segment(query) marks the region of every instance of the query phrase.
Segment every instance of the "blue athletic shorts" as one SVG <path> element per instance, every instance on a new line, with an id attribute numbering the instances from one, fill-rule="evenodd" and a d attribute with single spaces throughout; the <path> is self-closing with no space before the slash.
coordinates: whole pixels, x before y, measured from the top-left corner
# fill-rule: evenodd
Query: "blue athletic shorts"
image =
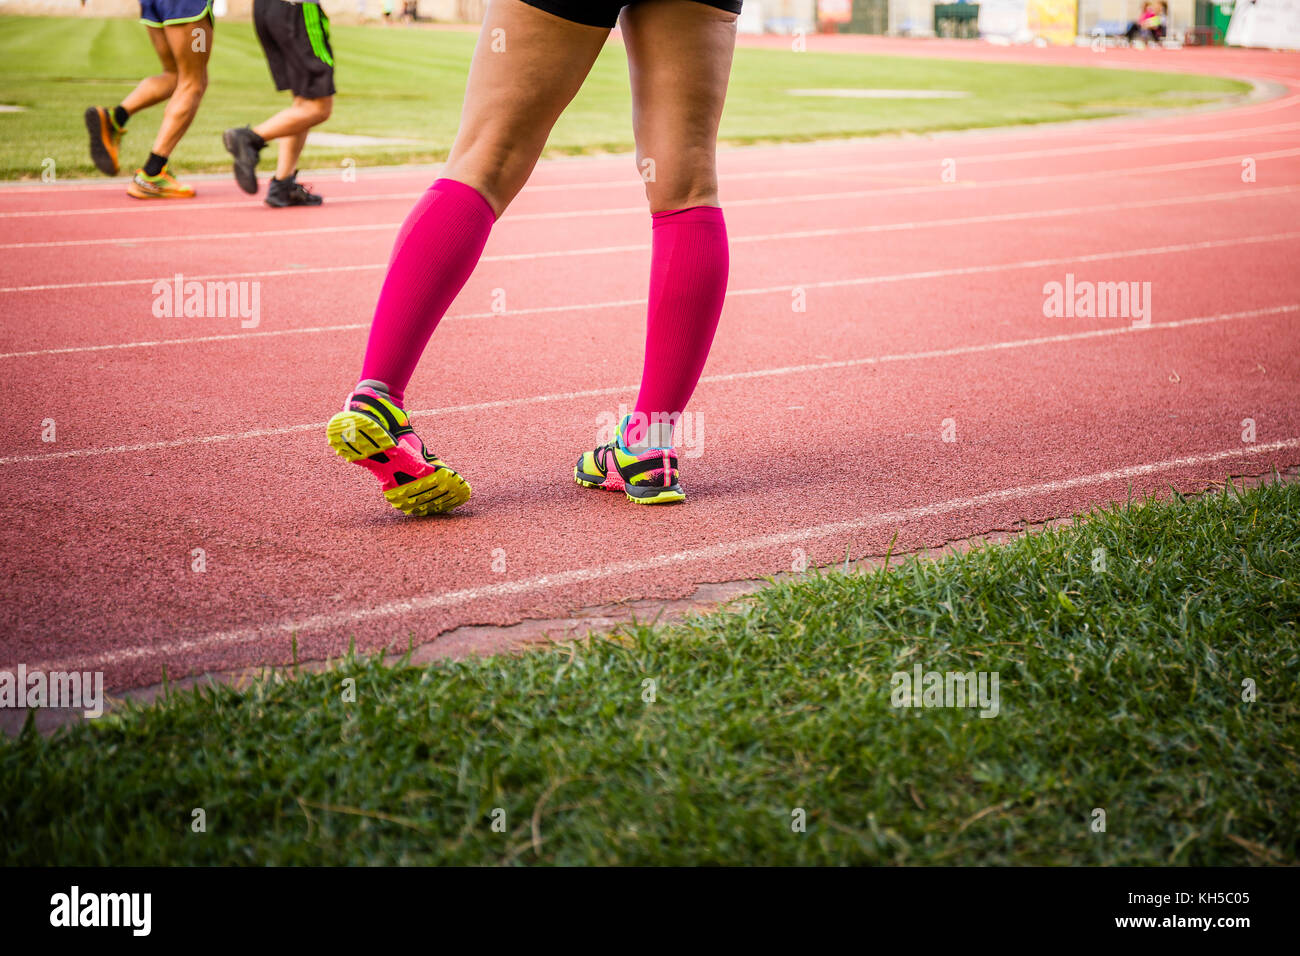
<path id="1" fill-rule="evenodd" d="M 141 12 L 141 22 L 149 26 L 158 27 L 194 22 L 211 15 L 212 0 L 140 0 Z"/>

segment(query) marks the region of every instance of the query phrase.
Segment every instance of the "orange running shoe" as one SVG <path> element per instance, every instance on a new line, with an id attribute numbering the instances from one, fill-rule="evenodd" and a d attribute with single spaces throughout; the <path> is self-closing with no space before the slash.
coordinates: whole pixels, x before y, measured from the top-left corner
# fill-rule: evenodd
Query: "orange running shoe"
<path id="1" fill-rule="evenodd" d="M 138 199 L 172 199 L 191 198 L 195 196 L 195 189 L 191 186 L 177 182 L 166 164 L 157 176 L 146 176 L 143 169 L 137 169 L 127 189 L 128 194 Z"/>
<path id="2" fill-rule="evenodd" d="M 90 154 L 95 167 L 106 175 L 115 176 L 119 171 L 119 147 L 121 138 L 125 130 L 117 125 L 110 110 L 102 107 L 90 107 L 85 111 L 84 118 L 89 137 Z"/>

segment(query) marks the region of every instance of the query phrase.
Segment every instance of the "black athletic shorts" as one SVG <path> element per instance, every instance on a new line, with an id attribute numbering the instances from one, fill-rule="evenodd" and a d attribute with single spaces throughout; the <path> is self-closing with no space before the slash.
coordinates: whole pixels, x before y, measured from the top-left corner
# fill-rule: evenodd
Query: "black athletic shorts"
<path id="1" fill-rule="evenodd" d="M 631 5 L 630 0 L 522 0 L 527 4 L 572 22 L 596 27 L 613 28 L 623 7 Z M 742 4 L 741 0 L 691 0 L 736 14 L 740 13 Z"/>
<path id="2" fill-rule="evenodd" d="M 256 33 L 262 46 L 277 90 L 291 90 L 295 95 L 310 99 L 318 99 L 335 94 L 334 61 L 330 44 L 328 19 L 317 2 L 291 3 L 286 0 L 254 0 L 253 16 Z"/>

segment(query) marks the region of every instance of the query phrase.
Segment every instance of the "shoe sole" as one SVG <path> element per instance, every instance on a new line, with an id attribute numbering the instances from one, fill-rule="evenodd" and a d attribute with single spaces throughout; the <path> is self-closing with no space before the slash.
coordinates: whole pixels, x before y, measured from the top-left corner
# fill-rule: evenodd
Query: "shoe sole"
<path id="1" fill-rule="evenodd" d="M 143 191 L 137 189 L 132 185 L 127 187 L 127 193 L 134 198 L 148 200 L 152 199 L 165 200 L 174 200 L 194 198 L 195 193 L 179 194 L 162 194 Z"/>
<path id="2" fill-rule="evenodd" d="M 241 159 L 234 141 L 233 130 L 228 130 L 223 133 L 223 145 L 234 158 L 233 171 L 235 180 L 241 189 L 247 194 L 254 195 L 258 192 L 258 184 L 256 174 L 256 161 L 252 165 Z"/>
<path id="3" fill-rule="evenodd" d="M 378 422 L 363 414 L 352 411 L 344 411 L 333 416 L 327 425 L 327 437 L 333 451 L 345 460 L 362 466 L 382 481 L 389 477 L 392 461 L 375 462 L 370 459 L 397 448 L 397 455 L 409 456 Z M 383 495 L 393 507 L 410 516 L 421 516 L 448 512 L 469 500 L 473 489 L 460 475 L 450 468 L 443 467 L 434 469 L 394 488 L 385 490 Z M 413 471 L 432 467 L 413 459 L 406 467 Z"/>
<path id="4" fill-rule="evenodd" d="M 106 175 L 115 176 L 121 170 L 118 161 L 110 152 L 105 143 L 105 138 L 108 134 L 105 128 L 106 117 L 96 106 L 86 109 L 84 117 L 87 130 L 90 135 L 90 152 L 92 160 L 97 169 Z"/>
<path id="5" fill-rule="evenodd" d="M 385 497 L 393 507 L 411 516 L 421 516 L 448 512 L 469 500 L 471 493 L 470 485 L 455 472 L 447 468 L 439 468 L 432 473 L 384 492 Z"/>
<path id="6" fill-rule="evenodd" d="M 375 454 L 394 448 L 396 444 L 386 430 L 371 418 L 358 412 L 344 411 L 333 416 L 327 425 L 327 437 L 334 452 L 347 461 L 355 463 L 369 458 Z"/>
<path id="7" fill-rule="evenodd" d="M 321 202 L 311 203 L 302 202 L 298 203 L 292 202 L 275 202 L 268 198 L 264 200 L 265 204 L 273 208 L 308 207 L 315 207 L 323 205 L 323 198 Z"/>
<path id="8" fill-rule="evenodd" d="M 638 497 L 628 492 L 625 485 L 619 486 L 610 486 L 602 482 L 596 482 L 582 478 L 579 470 L 575 468 L 574 480 L 579 486 L 608 491 L 622 491 L 627 499 L 635 504 L 646 505 L 659 505 L 680 503 L 686 500 L 685 492 L 680 489 L 666 489 L 655 494 Z"/>

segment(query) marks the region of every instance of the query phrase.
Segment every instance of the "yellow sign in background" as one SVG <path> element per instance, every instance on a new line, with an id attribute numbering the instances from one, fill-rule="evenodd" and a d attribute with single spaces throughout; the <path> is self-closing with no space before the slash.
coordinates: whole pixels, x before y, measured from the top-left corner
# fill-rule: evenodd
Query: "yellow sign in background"
<path id="1" fill-rule="evenodd" d="M 1054 44 L 1070 45 L 1074 43 L 1077 30 L 1077 11 L 1076 0 L 1029 0 L 1027 7 L 1027 26 L 1030 32 Z"/>

